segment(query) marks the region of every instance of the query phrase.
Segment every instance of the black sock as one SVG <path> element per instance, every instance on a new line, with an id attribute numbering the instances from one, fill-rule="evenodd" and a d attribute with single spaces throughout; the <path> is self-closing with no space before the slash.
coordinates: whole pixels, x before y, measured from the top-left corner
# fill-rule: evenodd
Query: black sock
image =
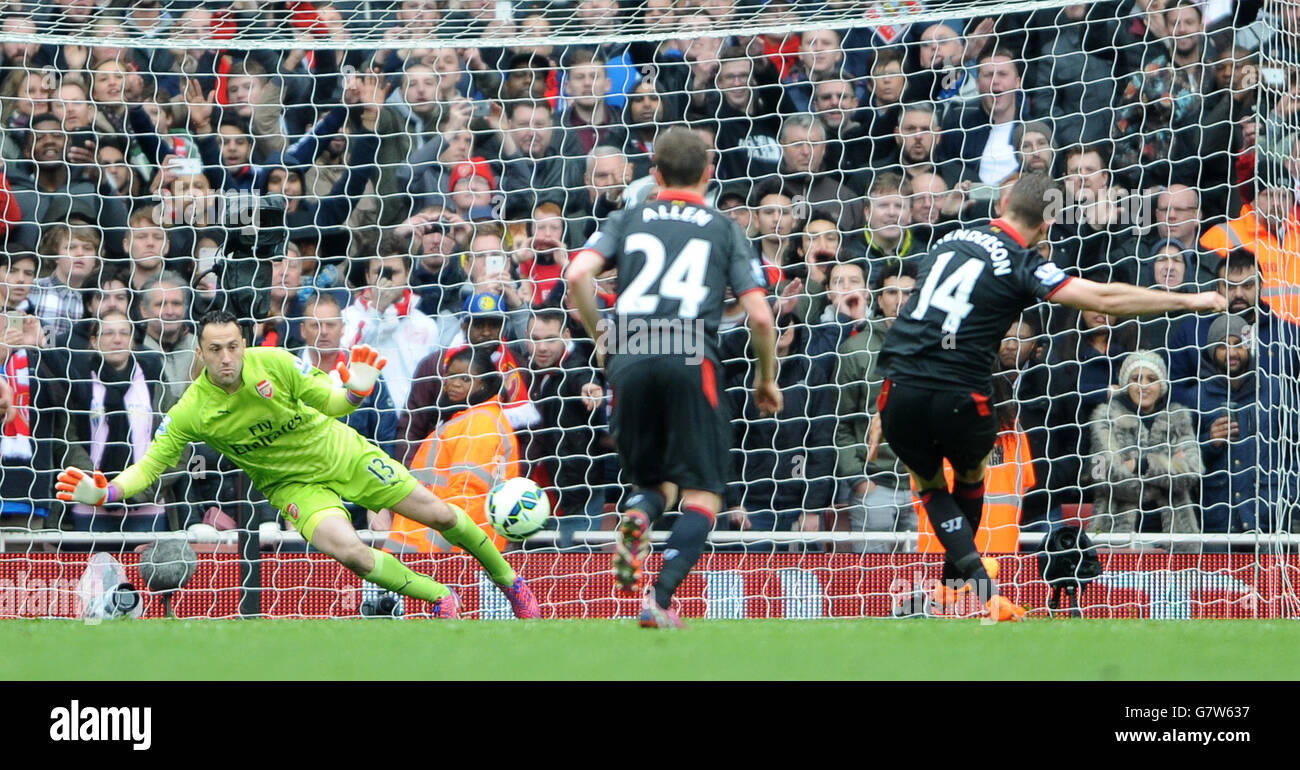
<path id="1" fill-rule="evenodd" d="M 684 504 L 681 515 L 674 525 L 664 551 L 664 561 L 654 586 L 655 599 L 659 606 L 666 609 L 670 606 L 672 595 L 701 556 L 708 535 L 714 524 L 715 516 L 705 509 Z"/>
<path id="2" fill-rule="evenodd" d="M 958 481 L 954 483 L 953 495 L 958 506 L 969 523 L 973 532 L 977 532 L 981 521 L 985 494 L 985 484 L 983 478 L 979 482 L 972 484 Z"/>
<path id="3" fill-rule="evenodd" d="M 631 495 L 624 500 L 623 511 L 635 509 L 645 513 L 652 524 L 662 515 L 666 507 L 666 501 L 660 492 L 652 488 L 639 487 L 634 489 Z"/>
<path id="4" fill-rule="evenodd" d="M 990 597 L 997 591 L 984 567 L 974 541 L 974 532 L 957 502 L 947 490 L 923 492 L 920 496 L 937 537 L 945 548 L 944 579 L 954 574 L 956 580 L 972 580 L 976 582 L 975 588 L 981 597 Z"/>

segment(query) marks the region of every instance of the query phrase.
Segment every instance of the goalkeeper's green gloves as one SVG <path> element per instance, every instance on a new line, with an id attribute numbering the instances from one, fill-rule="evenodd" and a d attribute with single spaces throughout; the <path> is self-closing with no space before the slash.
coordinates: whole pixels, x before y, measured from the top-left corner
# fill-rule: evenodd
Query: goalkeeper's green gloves
<path id="1" fill-rule="evenodd" d="M 116 488 L 111 486 L 101 471 L 95 470 L 92 476 L 74 467 L 70 467 L 59 474 L 56 485 L 57 498 L 63 501 L 98 506 L 115 501 L 117 493 Z"/>
<path id="2" fill-rule="evenodd" d="M 341 380 L 347 389 L 349 396 L 356 404 L 371 394 L 381 371 L 387 363 L 386 358 L 380 358 L 378 352 L 367 345 L 358 345 L 351 349 L 348 364 L 340 359 L 336 367 Z"/>

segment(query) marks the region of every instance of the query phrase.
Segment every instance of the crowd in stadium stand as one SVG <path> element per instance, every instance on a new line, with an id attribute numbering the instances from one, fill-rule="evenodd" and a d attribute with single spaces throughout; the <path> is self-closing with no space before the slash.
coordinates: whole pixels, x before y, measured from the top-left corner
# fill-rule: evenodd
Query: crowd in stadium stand
<path id="1" fill-rule="evenodd" d="M 748 334 L 734 302 L 721 327 L 726 391 L 734 417 L 734 477 L 719 528 L 912 532 L 919 526 L 907 475 L 888 447 L 868 461 L 866 435 L 881 381 L 874 364 L 886 331 L 916 287 L 918 258 L 946 233 L 997 217 L 1002 195 L 1022 172 L 1056 177 L 1065 194 L 1044 253 L 1073 275 L 1181 291 L 1216 289 L 1230 297 L 1229 315 L 1127 319 L 1040 307 L 1011 326 L 998 356 L 994 390 L 1002 435 L 991 461 L 988 519 L 1034 528 L 1082 513 L 1095 531 L 1233 532 L 1289 529 L 1293 481 L 1281 462 L 1296 429 L 1278 406 L 1297 372 L 1297 259 L 1300 138 L 1265 130 L 1268 115 L 1284 122 L 1300 104 L 1300 73 L 1287 69 L 1271 98 L 1260 97 L 1260 38 L 1250 3 L 1204 4 L 1183 0 L 1111 0 L 988 18 L 744 37 L 709 36 L 750 18 L 799 20 L 800 3 L 715 0 L 576 0 L 570 6 L 515 3 L 505 19 L 496 0 L 278 3 L 46 1 L 8 4 L 1 28 L 14 37 L 65 24 L 137 42 L 129 48 L 4 43 L 1 53 L 0 302 L 4 305 L 0 525 L 71 530 L 171 530 L 202 522 L 223 529 L 278 519 L 232 464 L 200 445 L 156 486 L 116 507 L 64 506 L 53 499 L 54 474 L 67 464 L 116 474 L 142 455 L 154 428 L 196 375 L 194 325 L 218 287 L 212 268 L 225 242 L 222 195 L 287 195 L 288 248 L 275 260 L 270 318 L 256 328 L 254 345 L 281 346 L 327 372 L 354 343 L 369 343 L 389 360 L 380 386 L 347 422 L 411 468 L 432 462 L 429 444 L 452 416 L 492 401 L 505 442 L 518 441 L 524 471 L 552 491 L 562 533 L 599 526 L 622 492 L 607 423 L 611 396 L 561 276 L 569 258 L 612 212 L 656 194 L 649 169 L 658 131 L 686 124 L 715 150 L 716 175 L 707 200 L 746 229 L 763 264 L 778 318 L 782 413 L 766 419 L 752 403 Z M 594 45 L 428 48 L 420 40 L 452 22 L 478 40 L 547 34 L 562 9 L 598 37 L 633 19 L 662 39 Z M 155 41 L 243 34 L 291 5 L 297 48 L 170 48 Z M 332 49 L 364 23 L 386 30 L 375 47 Z M 485 359 L 500 375 L 489 390 L 467 384 Z M 389 527 L 383 512 L 354 511 L 358 526 Z M 616 298 L 608 275 L 597 290 L 607 312 Z M 882 552 L 908 546 L 875 540 L 855 547 Z"/>

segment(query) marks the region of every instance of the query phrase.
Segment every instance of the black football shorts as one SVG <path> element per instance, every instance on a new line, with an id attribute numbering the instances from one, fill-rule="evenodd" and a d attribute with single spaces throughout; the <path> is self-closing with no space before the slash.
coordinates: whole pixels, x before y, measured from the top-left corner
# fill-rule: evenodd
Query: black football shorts
<path id="1" fill-rule="evenodd" d="M 684 489 L 695 489 L 722 494 L 728 477 L 727 469 L 732 441 L 729 410 L 723 398 L 718 366 L 707 357 L 699 364 L 686 364 L 679 359 L 651 356 L 624 356 L 609 373 L 613 394 L 612 432 L 625 478 L 636 486 L 652 486 L 669 481 Z"/>
<path id="2" fill-rule="evenodd" d="M 933 479 L 939 472 L 946 457 L 958 472 L 975 470 L 990 455 L 997 437 L 997 422 L 989 398 L 981 394 L 967 391 L 932 389 L 886 380 L 877 404 L 881 416 L 884 439 L 907 468 L 923 479 Z"/>

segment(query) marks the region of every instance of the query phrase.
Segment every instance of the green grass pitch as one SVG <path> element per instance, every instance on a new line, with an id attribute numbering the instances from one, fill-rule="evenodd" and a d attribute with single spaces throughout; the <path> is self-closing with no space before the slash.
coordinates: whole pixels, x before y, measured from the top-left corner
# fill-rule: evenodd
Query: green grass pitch
<path id="1" fill-rule="evenodd" d="M 403 678 L 438 680 L 485 679 L 688 679 L 864 680 L 1061 679 L 1300 679 L 1300 621 L 1094 621 L 1044 620 L 991 626 L 952 620 L 693 621 L 685 631 L 663 632 L 640 629 L 633 620 L 516 621 L 346 620 L 117 621 L 91 626 L 72 621 L 0 620 L 0 680 L 78 680 L 252 679 L 256 680 L 383 679 L 393 675 L 384 662 L 400 655 Z M 535 669 L 521 671 L 520 660 L 537 661 Z"/>

